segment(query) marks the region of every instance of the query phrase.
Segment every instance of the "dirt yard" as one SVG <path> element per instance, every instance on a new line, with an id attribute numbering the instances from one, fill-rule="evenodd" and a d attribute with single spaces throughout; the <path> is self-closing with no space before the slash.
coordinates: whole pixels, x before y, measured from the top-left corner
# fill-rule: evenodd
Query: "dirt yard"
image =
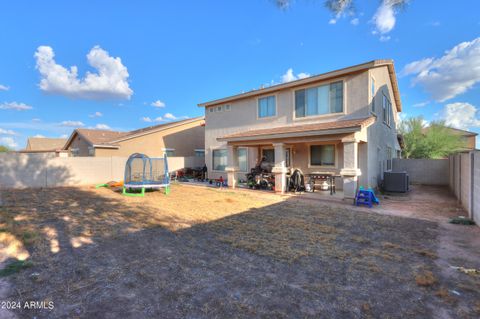
<path id="1" fill-rule="evenodd" d="M 430 200 L 422 205 L 425 197 L 382 199 L 382 206 L 372 209 L 358 209 L 346 204 L 331 204 L 299 197 L 282 197 L 256 192 L 209 189 L 176 184 L 168 197 L 159 192 L 147 193 L 145 198 L 125 197 L 109 189 L 69 188 L 0 191 L 0 264 L 0 301 L 20 302 L 22 309 L 0 310 L 0 318 L 256 318 L 478 318 L 480 314 L 480 274 L 467 269 L 480 269 L 480 227 L 447 224 L 447 217 L 462 213 L 453 200 L 440 190 L 424 193 Z M 24 301 L 44 301 L 46 306 L 53 304 L 53 309 L 25 309 Z"/>

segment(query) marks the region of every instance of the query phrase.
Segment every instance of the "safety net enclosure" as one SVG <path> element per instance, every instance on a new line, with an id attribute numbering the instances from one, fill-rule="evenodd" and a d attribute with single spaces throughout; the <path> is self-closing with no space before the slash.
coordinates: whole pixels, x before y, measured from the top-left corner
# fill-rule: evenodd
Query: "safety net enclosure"
<path id="1" fill-rule="evenodd" d="M 151 158 L 144 154 L 136 153 L 130 156 L 126 162 L 125 171 L 123 193 L 124 195 L 143 196 L 146 190 L 165 188 L 165 194 L 169 194 L 170 178 L 168 168 L 168 164 L 167 155 L 165 154 L 163 158 Z"/>

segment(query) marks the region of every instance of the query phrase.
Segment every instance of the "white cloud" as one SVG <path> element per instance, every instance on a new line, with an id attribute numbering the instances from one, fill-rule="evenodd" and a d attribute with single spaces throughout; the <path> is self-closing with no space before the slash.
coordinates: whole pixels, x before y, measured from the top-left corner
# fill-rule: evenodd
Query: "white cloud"
<path id="1" fill-rule="evenodd" d="M 0 134 L 9 135 L 18 135 L 18 133 L 16 133 L 16 132 L 12 130 L 4 129 L 0 128 Z"/>
<path id="2" fill-rule="evenodd" d="M 111 130 L 111 128 L 106 124 L 98 124 L 94 127 L 97 129 L 102 130 Z"/>
<path id="3" fill-rule="evenodd" d="M 357 18 L 355 18 L 351 20 L 350 23 L 355 26 L 359 25 L 359 19 Z"/>
<path id="4" fill-rule="evenodd" d="M 390 32 L 395 26 L 396 21 L 394 7 L 394 1 L 390 0 L 383 0 L 381 4 L 378 8 L 372 20 L 375 25 L 376 31 L 381 34 L 385 34 Z"/>
<path id="5" fill-rule="evenodd" d="M 381 35 L 379 38 L 380 41 L 382 42 L 386 42 L 390 40 L 392 38 L 389 36 Z"/>
<path id="6" fill-rule="evenodd" d="M 153 119 L 149 117 L 142 117 L 141 120 L 148 123 L 155 122 L 162 122 L 166 121 L 165 119 L 160 116 L 160 117 L 155 118 Z M 167 114 L 169 114 L 168 112 Z"/>
<path id="7" fill-rule="evenodd" d="M 70 136 L 67 134 L 64 134 L 60 135 L 60 138 L 67 138 Z"/>
<path id="8" fill-rule="evenodd" d="M 332 25 L 335 24 L 336 24 L 337 20 L 333 18 L 331 19 L 330 19 L 328 23 Z"/>
<path id="9" fill-rule="evenodd" d="M 0 137 L 0 145 L 4 145 L 10 148 L 14 149 L 18 147 L 18 145 L 13 138 L 9 137 Z"/>
<path id="10" fill-rule="evenodd" d="M 415 107 L 423 107 L 429 104 L 431 102 L 429 101 L 426 101 L 422 102 L 416 103 L 411 106 Z"/>
<path id="11" fill-rule="evenodd" d="M 159 100 L 156 101 L 151 103 L 151 107 L 152 106 L 159 108 L 164 108 L 166 105 L 163 101 Z"/>
<path id="12" fill-rule="evenodd" d="M 33 122 L 38 122 L 36 123 L 41 122 L 41 119 L 37 118 L 33 118 L 32 121 Z"/>
<path id="13" fill-rule="evenodd" d="M 296 75 L 294 73 L 292 68 L 289 68 L 285 74 L 283 75 L 282 76 L 282 83 L 290 82 L 296 80 L 306 78 L 310 76 L 310 74 L 306 73 L 303 72 Z"/>
<path id="14" fill-rule="evenodd" d="M 166 119 L 173 120 L 177 119 L 177 117 L 170 113 L 166 113 L 163 118 Z"/>
<path id="15" fill-rule="evenodd" d="M 10 88 L 7 86 L 0 84 L 0 91 L 8 91 Z"/>
<path id="16" fill-rule="evenodd" d="M 402 71 L 402 75 L 416 75 L 412 81 L 413 85 L 419 84 L 424 87 L 426 91 L 430 93 L 435 100 L 442 102 L 450 99 L 465 92 L 473 87 L 476 83 L 480 82 L 480 37 L 470 42 L 464 42 L 459 44 L 445 53 L 441 58 L 427 58 L 407 64 Z"/>
<path id="17" fill-rule="evenodd" d="M 446 125 L 454 127 L 460 129 L 467 129 L 471 127 L 480 127 L 480 121 L 478 111 L 476 107 L 471 104 L 467 103 L 458 102 L 445 105 L 440 115 L 441 119 L 445 120 Z"/>
<path id="18" fill-rule="evenodd" d="M 28 105 L 24 103 L 12 102 L 5 102 L 0 104 L 0 109 L 7 110 L 23 111 L 32 109 L 32 106 Z"/>
<path id="19" fill-rule="evenodd" d="M 97 112 L 94 113 L 88 116 L 91 118 L 95 118 L 102 117 L 103 115 L 102 113 L 97 111 Z"/>
<path id="20" fill-rule="evenodd" d="M 79 121 L 75 121 L 67 120 L 69 121 L 64 121 L 60 123 L 60 126 L 69 127 L 82 127 L 86 125 L 83 122 Z"/>
<path id="21" fill-rule="evenodd" d="M 36 138 L 45 138 L 45 136 L 40 134 L 37 134 L 32 137 Z"/>
<path id="22" fill-rule="evenodd" d="M 95 45 L 87 55 L 88 64 L 98 71 L 95 73 L 87 72 L 83 79 L 78 77 L 78 67 L 72 66 L 68 69 L 63 66 L 56 63 L 53 49 L 48 46 L 40 46 L 35 53 L 36 63 L 36 67 L 41 74 L 40 89 L 48 93 L 63 95 L 71 98 L 92 99 L 130 99 L 133 92 L 130 88 L 127 80 L 129 76 L 127 68 L 122 63 L 119 57 L 111 57 L 108 52 Z"/>

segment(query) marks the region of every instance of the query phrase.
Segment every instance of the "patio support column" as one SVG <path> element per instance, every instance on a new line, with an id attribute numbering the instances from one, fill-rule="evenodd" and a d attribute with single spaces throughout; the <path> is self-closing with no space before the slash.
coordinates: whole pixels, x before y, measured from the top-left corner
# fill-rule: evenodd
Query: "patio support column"
<path id="1" fill-rule="evenodd" d="M 229 145 L 228 144 L 227 151 L 227 167 L 226 167 L 228 187 L 235 188 L 237 183 L 236 177 L 236 173 L 239 169 L 238 164 L 237 150 L 237 146 Z"/>
<path id="2" fill-rule="evenodd" d="M 342 140 L 343 144 L 344 154 L 344 163 L 343 167 L 340 172 L 343 179 L 343 183 L 344 199 L 354 199 L 357 191 L 357 186 L 358 178 L 361 174 L 361 171 L 358 166 L 358 140 L 354 138 L 346 138 Z"/>
<path id="3" fill-rule="evenodd" d="M 287 170 L 286 166 L 285 149 L 285 145 L 282 143 L 274 143 L 275 161 L 275 165 L 272 170 L 275 175 L 275 192 L 283 194 L 286 190 L 286 174 Z"/>

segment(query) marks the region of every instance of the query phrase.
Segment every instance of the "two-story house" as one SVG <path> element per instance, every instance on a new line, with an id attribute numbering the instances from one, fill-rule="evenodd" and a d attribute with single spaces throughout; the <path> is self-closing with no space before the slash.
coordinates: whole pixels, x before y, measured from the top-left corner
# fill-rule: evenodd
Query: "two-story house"
<path id="1" fill-rule="evenodd" d="M 343 189 L 345 198 L 353 198 L 359 185 L 376 188 L 383 178 L 383 172 L 391 170 L 392 160 L 400 150 L 397 138 L 396 124 L 401 107 L 401 103 L 393 61 L 389 60 L 376 60 L 302 79 L 199 104 L 205 108 L 205 156 L 210 178 L 227 177 L 229 186 L 235 187 L 238 180 L 254 166 L 260 158 L 265 157 L 274 164 L 275 189 L 278 193 L 286 190 L 286 175 L 289 169 L 299 168 L 305 173 L 331 173 L 338 176 L 336 189 Z"/>

